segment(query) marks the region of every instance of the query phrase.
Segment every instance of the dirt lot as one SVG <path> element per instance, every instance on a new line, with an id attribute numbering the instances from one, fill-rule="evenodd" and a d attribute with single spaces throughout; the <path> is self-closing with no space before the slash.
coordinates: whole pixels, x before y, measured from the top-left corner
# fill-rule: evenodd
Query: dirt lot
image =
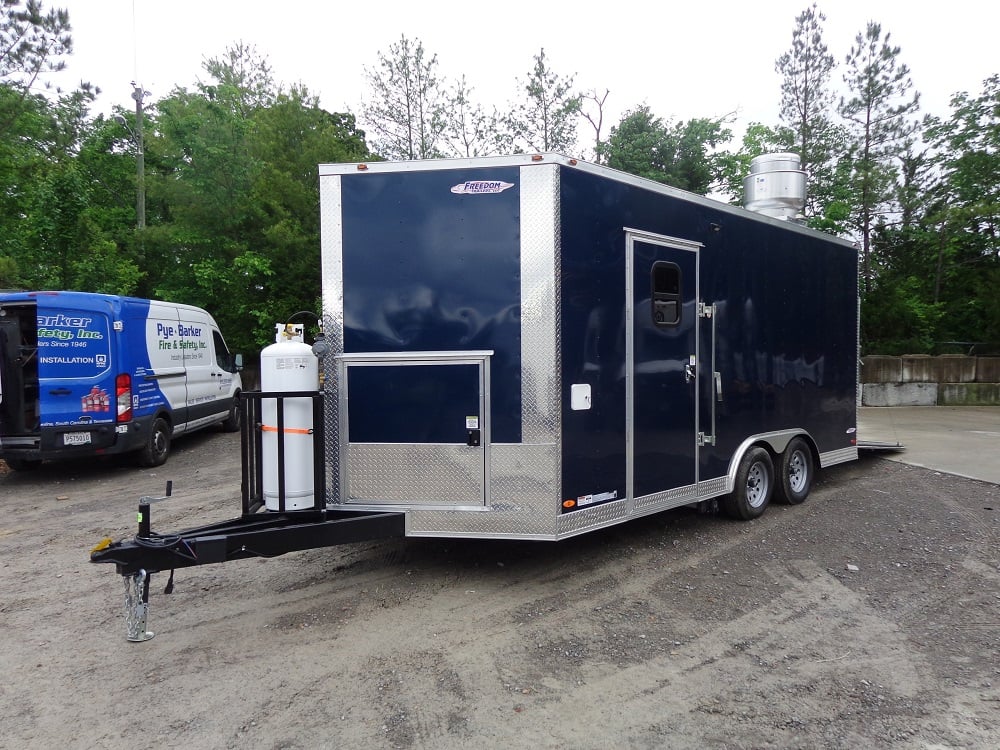
<path id="1" fill-rule="evenodd" d="M 773 506 L 761 520 L 743 524 L 682 509 L 557 544 L 400 539 L 178 571 L 174 594 L 162 595 L 166 575 L 154 576 L 149 627 L 158 635 L 143 645 L 125 642 L 121 611 L 123 587 L 113 568 L 88 563 L 89 548 L 104 536 L 132 535 L 138 495 L 161 495 L 166 479 L 174 480 L 174 498 L 154 506 L 153 526 L 162 532 L 238 514 L 238 436 L 212 432 L 177 442 L 169 464 L 153 471 L 116 463 L 52 466 L 33 474 L 0 474 L 0 727 L 2 747 L 367 748 L 765 748 L 997 748 L 1000 740 L 1000 487 L 874 458 L 827 470 L 804 506 Z"/>

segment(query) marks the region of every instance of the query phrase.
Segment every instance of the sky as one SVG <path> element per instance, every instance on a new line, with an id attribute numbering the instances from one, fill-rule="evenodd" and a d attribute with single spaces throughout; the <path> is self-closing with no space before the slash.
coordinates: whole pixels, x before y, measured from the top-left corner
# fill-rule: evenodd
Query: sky
<path id="1" fill-rule="evenodd" d="M 437 55 L 439 75 L 451 80 L 464 75 L 477 102 L 504 110 L 519 97 L 518 81 L 526 80 L 542 47 L 551 69 L 585 91 L 610 91 L 605 108 L 604 136 L 628 109 L 644 104 L 666 121 L 735 114 L 734 131 L 739 134 L 750 121 L 777 125 L 781 78 L 774 70 L 775 59 L 790 48 L 796 18 L 812 0 L 690 0 L 618 0 L 608 3 L 507 0 L 491 3 L 480 0 L 376 0 L 372 2 L 312 2 L 300 0 L 43 0 L 43 6 L 68 9 L 75 46 L 64 73 L 49 79 L 66 91 L 84 80 L 103 90 L 92 112 L 109 114 L 114 104 L 133 109 L 132 80 L 150 92 L 147 104 L 207 78 L 202 64 L 240 41 L 267 58 L 277 82 L 305 85 L 326 110 L 359 114 L 368 91 L 365 70 L 378 70 L 378 58 L 403 36 L 422 43 L 427 55 Z M 817 6 L 826 16 L 823 39 L 840 64 L 831 83 L 840 87 L 842 63 L 858 33 L 876 20 L 901 49 L 899 60 L 908 65 L 925 114 L 948 116 L 951 96 L 958 91 L 980 94 L 984 79 L 1000 72 L 995 36 L 1000 25 L 1000 3 L 960 0 L 941 5 L 904 0 L 821 0 Z M 582 127 L 579 134 L 583 142 L 590 136 Z"/>

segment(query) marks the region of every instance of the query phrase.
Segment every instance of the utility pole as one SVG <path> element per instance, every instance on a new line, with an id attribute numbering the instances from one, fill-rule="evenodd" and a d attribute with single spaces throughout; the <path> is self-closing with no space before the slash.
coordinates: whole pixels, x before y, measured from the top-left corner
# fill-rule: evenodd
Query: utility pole
<path id="1" fill-rule="evenodd" d="M 149 92 L 145 91 L 140 85 L 132 81 L 133 91 L 131 95 L 135 102 L 136 127 L 134 135 L 136 148 L 137 191 L 136 204 L 137 229 L 142 230 L 145 226 L 145 202 L 144 169 L 143 117 L 143 99 Z"/>

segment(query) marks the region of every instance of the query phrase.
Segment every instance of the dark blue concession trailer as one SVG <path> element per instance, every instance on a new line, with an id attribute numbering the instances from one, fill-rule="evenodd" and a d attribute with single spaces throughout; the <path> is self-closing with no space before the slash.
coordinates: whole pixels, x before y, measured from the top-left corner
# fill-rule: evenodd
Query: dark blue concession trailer
<path id="1" fill-rule="evenodd" d="M 677 506 L 716 502 L 731 516 L 747 520 L 762 514 L 773 496 L 790 504 L 806 500 L 817 469 L 856 458 L 856 382 L 858 354 L 857 255 L 854 246 L 791 221 L 784 186 L 805 181 L 798 168 L 749 175 L 750 203 L 771 215 L 731 206 L 609 169 L 551 154 L 501 158 L 320 165 L 324 342 L 277 342 L 264 352 L 276 387 L 241 395 L 242 516 L 168 535 L 151 531 L 149 497 L 139 500 L 139 530 L 133 540 L 104 540 L 90 553 L 93 562 L 115 563 L 126 584 L 126 629 L 129 640 L 144 641 L 151 573 L 179 568 L 400 535 L 558 540 Z M 302 376 L 322 372 L 322 386 Z"/>
<path id="2" fill-rule="evenodd" d="M 857 251 L 852 245 L 789 220 L 767 216 L 592 164 L 548 154 L 479 159 L 320 165 L 324 320 L 331 350 L 325 359 L 327 497 L 330 507 L 403 512 L 409 536 L 561 539 L 650 513 L 717 498 L 727 513 L 746 520 L 762 513 L 773 495 L 792 504 L 806 499 L 816 469 L 857 458 L 856 399 L 858 348 Z"/>

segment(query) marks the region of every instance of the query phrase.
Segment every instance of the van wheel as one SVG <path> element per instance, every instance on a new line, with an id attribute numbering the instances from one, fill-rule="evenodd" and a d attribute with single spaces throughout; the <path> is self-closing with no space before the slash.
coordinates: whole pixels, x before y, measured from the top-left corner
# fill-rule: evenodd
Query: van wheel
<path id="1" fill-rule="evenodd" d="M 238 399 L 234 398 L 231 405 L 228 416 L 221 424 L 223 432 L 236 432 L 240 431 L 242 424 L 242 411 Z"/>
<path id="2" fill-rule="evenodd" d="M 751 520 L 763 514 L 770 500 L 774 484 L 774 467 L 769 453 L 763 447 L 751 447 L 742 458 L 736 475 L 734 491 L 720 500 L 720 507 L 728 516 L 741 520 Z"/>
<path id="3" fill-rule="evenodd" d="M 164 418 L 156 418 L 152 424 L 149 436 L 145 445 L 141 450 L 139 456 L 139 464 L 146 467 L 155 467 L 165 463 L 169 454 L 171 438 L 171 428 Z"/>
<path id="4" fill-rule="evenodd" d="M 778 470 L 778 483 L 777 490 L 779 499 L 786 504 L 800 504 L 808 497 L 814 477 L 813 457 L 811 451 L 805 441 L 801 438 L 794 438 L 781 455 Z"/>

